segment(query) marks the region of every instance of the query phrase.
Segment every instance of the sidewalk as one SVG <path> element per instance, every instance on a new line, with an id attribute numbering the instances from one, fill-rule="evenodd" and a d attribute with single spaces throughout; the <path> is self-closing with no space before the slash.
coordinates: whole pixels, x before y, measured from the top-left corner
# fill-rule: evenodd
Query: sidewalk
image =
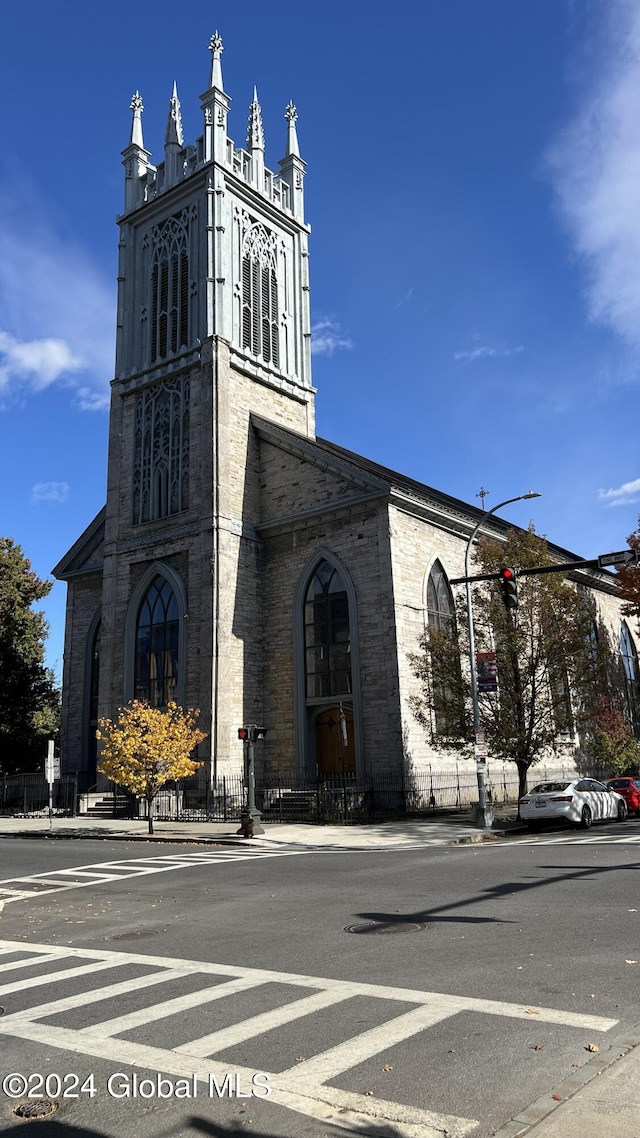
<path id="1" fill-rule="evenodd" d="M 610 1049 L 596 1056 L 552 1092 L 543 1096 L 494 1134 L 494 1138 L 555 1138 L 640 1138 L 640 1024 L 614 1041 Z"/>
<path id="2" fill-rule="evenodd" d="M 493 841 L 503 837 L 506 829 L 513 829 L 514 819 L 499 820 L 490 831 L 477 829 L 470 814 L 460 814 L 440 819 L 410 820 L 358 826 L 322 826 L 286 823 L 269 823 L 264 826 L 265 833 L 248 840 L 237 834 L 239 822 L 170 822 L 154 821 L 154 834 L 149 836 L 147 820 L 101 819 L 82 817 L 53 819 L 53 836 L 58 838 L 128 840 L 238 845 L 266 849 L 295 849 L 315 851 L 413 849 L 429 846 L 441 846 Z M 49 833 L 49 819 L 44 817 L 0 817 L 0 837 L 46 837 Z"/>

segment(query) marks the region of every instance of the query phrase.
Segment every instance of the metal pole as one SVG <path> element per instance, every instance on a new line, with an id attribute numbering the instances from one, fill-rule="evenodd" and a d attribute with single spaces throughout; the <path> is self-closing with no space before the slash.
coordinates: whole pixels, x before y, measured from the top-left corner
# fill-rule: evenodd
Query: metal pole
<path id="1" fill-rule="evenodd" d="M 248 729 L 248 735 L 246 741 L 246 768 L 247 790 L 247 806 L 241 817 L 241 826 L 238 832 L 250 836 L 266 832 L 261 825 L 261 812 L 256 808 L 255 791 L 255 748 L 256 728 L 252 724 Z"/>
<path id="2" fill-rule="evenodd" d="M 475 743 L 477 748 L 480 741 L 480 719 L 475 655 L 475 645 L 471 582 L 466 580 L 466 599 L 469 645 L 471 691 L 472 699 Z M 476 823 L 480 829 L 491 828 L 493 821 L 493 808 L 488 808 L 487 804 L 484 757 L 476 751 L 476 768 L 478 791 L 478 805 L 476 813 Z M 465 554 L 465 578 L 469 577 L 469 564 L 472 545 L 479 531 L 486 519 L 508 504 L 541 496 L 538 492 L 529 491 L 528 493 L 502 501 L 483 514 L 469 537 Z"/>

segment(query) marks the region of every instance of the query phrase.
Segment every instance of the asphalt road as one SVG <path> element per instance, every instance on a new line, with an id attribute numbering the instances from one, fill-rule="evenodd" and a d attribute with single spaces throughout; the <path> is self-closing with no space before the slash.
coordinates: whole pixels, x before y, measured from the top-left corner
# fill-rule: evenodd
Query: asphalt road
<path id="1" fill-rule="evenodd" d="M 179 1138 L 182 1134 L 232 1138 L 252 1132 L 266 1138 L 326 1138 L 362 1133 L 383 1138 L 428 1138 L 441 1133 L 488 1135 L 591 1058 L 640 1018 L 640 901 L 638 886 L 640 845 L 616 840 L 640 835 L 640 824 L 631 821 L 623 829 L 591 830 L 589 844 L 563 834 L 477 846 L 406 851 L 251 855 L 252 851 L 143 843 L 1 839 L 0 900 L 5 899 L 0 925 L 0 1072 L 68 1076 L 58 1111 L 44 1123 L 50 1138 Z M 0 1092 L 0 1131 L 12 1137 L 34 1125 L 14 1116 L 15 1101 Z M 273 1095 L 264 1099 L 259 1080 L 248 1098 L 228 1097 L 229 1088 L 247 1095 L 255 1072 L 268 1073 Z M 132 1072 L 151 1079 L 152 1097 L 133 1096 Z M 55 1097 L 56 1083 L 34 1082 L 34 1100 Z M 353 934 L 346 927 L 381 923 L 384 932 Z M 158 1095 L 157 1071 L 168 1080 Z"/>

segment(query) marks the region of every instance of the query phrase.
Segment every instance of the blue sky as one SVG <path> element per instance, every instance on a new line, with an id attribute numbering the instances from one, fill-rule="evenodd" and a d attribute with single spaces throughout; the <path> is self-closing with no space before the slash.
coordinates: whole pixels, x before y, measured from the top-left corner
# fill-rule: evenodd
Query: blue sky
<path id="1" fill-rule="evenodd" d="M 180 10 L 165 0 L 89 5 L 76 0 L 8 6 L 0 51 L 4 107 L 0 151 L 0 462 L 4 488 L 0 532 L 18 541 L 44 577 L 105 502 L 108 382 L 112 379 L 117 231 L 113 221 L 123 202 L 121 151 L 128 142 L 131 94 L 143 94 L 145 143 L 159 159 L 173 80 L 177 80 L 187 142 L 202 132 L 199 98 L 208 78 L 210 36 L 217 27 L 224 38 L 223 75 L 232 100 L 229 133 L 241 145 L 254 82 L 262 104 L 269 168 L 284 154 L 286 102 L 296 102 L 301 153 L 307 162 L 306 199 L 311 238 L 312 308 L 318 434 L 472 503 L 482 485 L 490 491 L 486 506 L 534 488 L 544 497 L 512 507 L 507 516 L 586 557 L 623 547 L 640 511 L 640 461 L 637 445 L 640 385 L 640 0 L 398 0 L 391 6 L 373 0 L 296 6 L 199 4 Z M 57 583 L 44 606 L 51 625 L 49 663 L 61 667 L 65 587 Z"/>

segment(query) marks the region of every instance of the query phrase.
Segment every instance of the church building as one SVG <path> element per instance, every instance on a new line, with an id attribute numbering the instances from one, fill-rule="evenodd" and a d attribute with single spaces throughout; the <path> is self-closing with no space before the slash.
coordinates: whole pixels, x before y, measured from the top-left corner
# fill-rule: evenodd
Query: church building
<path id="1" fill-rule="evenodd" d="M 193 146 L 184 140 L 177 88 L 170 97 L 163 161 L 154 166 L 143 139 L 141 96 L 133 95 L 131 139 L 124 153 L 125 189 L 119 241 L 116 362 L 111 399 L 106 504 L 53 572 L 68 584 L 63 683 L 62 770 L 82 773 L 85 788 L 96 783 L 96 723 L 133 699 L 201 708 L 200 726 L 208 735 L 198 750 L 211 784 L 242 769 L 243 753 L 237 729 L 245 724 L 264 725 L 268 734 L 257 749 L 259 775 L 313 780 L 344 769 L 353 779 L 446 763 L 431 747 L 409 704 L 418 687 L 408 658 L 426 624 L 449 619 L 454 607 L 450 579 L 463 575 L 466 543 L 483 512 L 316 436 L 311 361 L 309 232 L 304 210 L 305 163 L 299 153 L 295 106 L 287 105 L 278 172 L 267 167 L 261 108 L 254 88 L 245 146 L 236 146 L 228 134 L 230 99 L 222 83 L 222 39 L 212 36 L 210 77 L 201 101 L 204 130 Z M 615 583 L 606 573 L 581 571 L 615 637 L 626 637 L 628 668 L 638 670 L 634 636 L 621 621 Z M 504 536 L 508 524 L 493 519 L 485 531 Z M 555 547 L 559 562 L 575 556 Z"/>

